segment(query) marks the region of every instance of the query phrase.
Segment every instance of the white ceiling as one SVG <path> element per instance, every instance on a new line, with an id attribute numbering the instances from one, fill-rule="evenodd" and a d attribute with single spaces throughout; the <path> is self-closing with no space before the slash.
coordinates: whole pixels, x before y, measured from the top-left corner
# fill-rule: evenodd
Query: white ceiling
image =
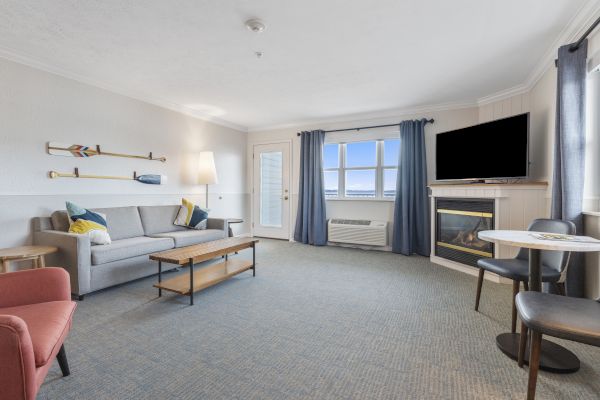
<path id="1" fill-rule="evenodd" d="M 271 0 L 147 0 L 143 1 L 93 0 L 0 0 L 0 52 L 58 72 L 157 103 L 201 114 L 245 128 L 255 129 L 288 123 L 333 118 L 344 115 L 448 103 L 468 103 L 490 94 L 523 83 L 542 57 L 588 0 L 370 0 L 311 0 L 293 1 Z M 267 30 L 259 35 L 245 29 L 244 20 L 259 16 L 267 25 Z M 261 60 L 253 53 L 258 50 L 265 52 Z"/>

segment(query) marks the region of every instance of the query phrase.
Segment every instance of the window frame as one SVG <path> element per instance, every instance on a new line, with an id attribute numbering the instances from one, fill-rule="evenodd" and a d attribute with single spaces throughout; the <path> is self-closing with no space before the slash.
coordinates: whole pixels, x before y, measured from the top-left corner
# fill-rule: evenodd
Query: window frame
<path id="1" fill-rule="evenodd" d="M 385 140 L 399 140 L 399 138 L 386 137 L 379 139 L 368 139 L 353 141 L 332 141 L 324 145 L 338 145 L 338 168 L 323 168 L 323 172 L 332 171 L 338 172 L 338 196 L 326 196 L 326 200 L 363 201 L 387 201 L 391 202 L 395 201 L 395 197 L 384 197 L 384 171 L 388 169 L 394 169 L 398 172 L 398 165 L 384 165 Z M 375 196 L 371 197 L 356 197 L 346 196 L 346 172 L 355 170 L 375 170 Z M 375 142 L 376 158 L 376 165 L 373 167 L 346 167 L 347 144 L 363 142 Z"/>

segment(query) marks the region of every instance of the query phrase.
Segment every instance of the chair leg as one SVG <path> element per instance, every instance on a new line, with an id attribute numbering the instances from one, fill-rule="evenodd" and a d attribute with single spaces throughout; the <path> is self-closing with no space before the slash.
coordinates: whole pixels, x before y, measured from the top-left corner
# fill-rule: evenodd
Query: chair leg
<path id="1" fill-rule="evenodd" d="M 556 283 L 557 290 L 560 295 L 565 296 L 566 296 L 566 290 L 565 283 L 563 282 L 559 283 Z"/>
<path id="2" fill-rule="evenodd" d="M 518 362 L 518 366 L 522 368 L 524 364 L 524 359 L 528 336 L 528 329 L 526 325 L 522 322 L 521 323 L 520 340 L 519 345 Z"/>
<path id="3" fill-rule="evenodd" d="M 528 385 L 527 400 L 534 400 L 535 396 L 537 377 L 539 368 L 540 354 L 542 338 L 542 334 L 536 331 L 532 331 L 531 338 L 529 364 L 529 376 Z"/>
<path id="4" fill-rule="evenodd" d="M 517 317 L 516 300 L 516 296 L 519 292 L 520 284 L 520 282 L 516 280 L 513 280 L 513 288 L 512 309 L 512 316 L 511 331 L 512 333 L 516 333 L 516 323 Z"/>
<path id="5" fill-rule="evenodd" d="M 524 281 L 523 283 L 524 285 L 524 289 L 525 291 L 529 291 L 529 286 L 528 281 Z"/>
<path id="6" fill-rule="evenodd" d="M 66 355 L 65 349 L 63 344 L 60 349 L 57 355 L 57 359 L 61 370 L 64 377 L 68 376 L 70 375 L 70 371 Z"/>
<path id="7" fill-rule="evenodd" d="M 478 280 L 477 289 L 475 307 L 475 311 L 478 311 L 480 301 L 482 286 L 483 283 L 485 270 L 481 268 L 479 269 Z"/>

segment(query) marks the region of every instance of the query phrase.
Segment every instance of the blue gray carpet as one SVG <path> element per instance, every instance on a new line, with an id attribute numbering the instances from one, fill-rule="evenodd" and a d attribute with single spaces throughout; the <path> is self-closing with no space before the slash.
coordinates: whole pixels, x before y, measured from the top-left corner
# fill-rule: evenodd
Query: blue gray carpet
<path id="1" fill-rule="evenodd" d="M 256 278 L 249 272 L 196 294 L 196 306 L 188 306 L 188 298 L 169 293 L 158 299 L 152 285 L 157 278 L 152 277 L 89 295 L 77 308 L 72 332 L 66 343 L 72 375 L 63 379 L 55 362 L 39 394 L 39 399 L 320 399 L 522 399 L 525 395 L 528 374 L 495 347 L 495 336 L 510 329 L 510 286 L 484 282 L 480 313 L 473 311 L 476 278 L 431 264 L 426 258 L 332 247 L 319 248 L 279 241 L 263 241 L 258 245 Z M 580 357 L 583 366 L 579 372 L 569 375 L 539 374 L 538 399 L 600 399 L 600 348 L 560 341 Z"/>

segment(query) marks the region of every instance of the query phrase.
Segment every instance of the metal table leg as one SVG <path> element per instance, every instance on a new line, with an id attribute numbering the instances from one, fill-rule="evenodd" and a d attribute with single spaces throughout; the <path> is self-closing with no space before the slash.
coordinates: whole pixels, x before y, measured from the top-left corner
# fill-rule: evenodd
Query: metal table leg
<path id="1" fill-rule="evenodd" d="M 162 262 L 160 261 L 158 261 L 158 280 L 159 284 L 161 283 L 162 279 Z M 160 288 L 158 288 L 158 297 L 161 297 L 162 295 L 162 289 Z"/>
<path id="2" fill-rule="evenodd" d="M 252 243 L 253 259 L 252 267 L 253 273 L 253 277 L 255 276 L 256 270 L 256 261 L 255 248 L 255 244 L 254 242 Z"/>
<path id="3" fill-rule="evenodd" d="M 189 258 L 190 282 L 190 305 L 194 305 L 194 272 L 193 268 L 194 266 L 193 262 L 193 258 Z"/>

